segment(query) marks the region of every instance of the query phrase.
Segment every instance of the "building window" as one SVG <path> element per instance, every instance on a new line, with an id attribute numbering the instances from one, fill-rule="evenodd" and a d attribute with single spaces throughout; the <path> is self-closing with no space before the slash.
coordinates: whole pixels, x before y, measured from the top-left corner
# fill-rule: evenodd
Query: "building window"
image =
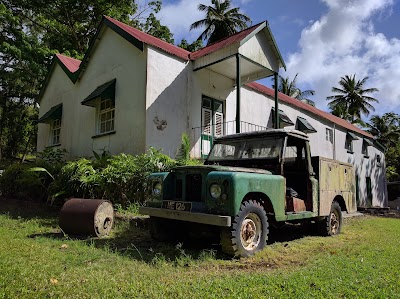
<path id="1" fill-rule="evenodd" d="M 359 139 L 355 134 L 351 132 L 347 132 L 346 137 L 345 144 L 345 148 L 349 153 L 353 153 L 353 140 L 357 140 Z"/>
<path id="2" fill-rule="evenodd" d="M 333 144 L 333 133 L 332 129 L 326 128 L 326 140 Z"/>
<path id="3" fill-rule="evenodd" d="M 348 152 L 352 153 L 353 151 L 353 144 L 352 141 L 354 140 L 348 137 L 346 137 L 345 146 L 345 148 Z"/>
<path id="4" fill-rule="evenodd" d="M 285 112 L 279 109 L 278 108 L 279 116 L 279 128 L 283 128 L 287 126 L 291 126 L 295 125 L 291 120 L 285 113 Z M 272 106 L 271 111 L 270 117 L 272 120 L 272 127 L 275 128 L 275 108 L 273 107 Z"/>
<path id="5" fill-rule="evenodd" d="M 112 99 L 101 99 L 100 104 L 98 116 L 98 134 L 102 134 L 107 133 L 114 131 L 115 106 L 115 101 Z"/>
<path id="6" fill-rule="evenodd" d="M 222 136 L 225 134 L 224 127 L 224 111 L 223 102 L 217 100 L 209 97 L 203 96 L 202 99 L 201 124 L 202 122 L 201 131 L 201 147 L 202 157 L 206 157 L 210 150 L 213 143 L 214 137 Z"/>
<path id="7" fill-rule="evenodd" d="M 101 135 L 109 133 L 115 133 L 114 120 L 115 122 L 115 94 L 116 78 L 99 86 L 89 95 L 80 103 L 86 106 L 96 108 L 96 119 L 95 130 L 96 136 L 92 136 L 94 139 L 97 135 Z"/>
<path id="8" fill-rule="evenodd" d="M 372 184 L 371 177 L 366 177 L 366 183 L 367 199 L 367 207 L 372 207 L 372 201 L 373 197 L 372 192 Z"/>
<path id="9" fill-rule="evenodd" d="M 368 159 L 368 144 L 365 142 L 363 142 L 362 149 L 362 153 L 366 159 L 367 157 Z"/>
<path id="10" fill-rule="evenodd" d="M 381 166 L 381 155 L 379 154 L 377 154 L 376 158 L 377 166 Z"/>
<path id="11" fill-rule="evenodd" d="M 61 124 L 61 119 L 54 119 L 51 125 L 50 138 L 50 145 L 55 145 L 60 144 L 60 140 Z"/>

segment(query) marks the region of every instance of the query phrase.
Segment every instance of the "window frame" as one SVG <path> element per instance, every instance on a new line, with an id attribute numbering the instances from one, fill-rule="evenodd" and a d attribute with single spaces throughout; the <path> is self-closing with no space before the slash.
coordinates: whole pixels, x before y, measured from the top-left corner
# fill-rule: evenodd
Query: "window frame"
<path id="1" fill-rule="evenodd" d="M 369 158 L 368 151 L 368 144 L 364 141 L 363 140 L 362 147 L 362 153 L 364 157 L 365 158 Z"/>
<path id="2" fill-rule="evenodd" d="M 381 167 L 382 159 L 382 155 L 380 154 L 376 154 L 376 158 L 377 166 L 380 167 Z"/>
<path id="3" fill-rule="evenodd" d="M 327 141 L 332 144 L 333 144 L 333 130 L 330 128 L 326 128 L 326 141 Z"/>
<path id="4" fill-rule="evenodd" d="M 115 99 L 108 97 L 104 98 L 100 97 L 99 100 L 96 111 L 96 134 L 99 135 L 104 135 L 109 134 L 115 132 Z M 110 127 L 107 131 L 107 124 L 110 123 Z M 103 121 L 102 119 L 103 115 L 107 115 Z M 107 105 L 108 102 L 110 102 L 110 106 L 108 108 Z M 105 107 L 102 110 L 102 106 L 103 102 Z M 103 123 L 104 124 L 104 128 L 102 130 L 102 128 Z M 107 117 L 108 113 L 111 116 Z"/>
<path id="5" fill-rule="evenodd" d="M 346 136 L 345 145 L 345 149 L 346 149 L 348 153 L 352 153 L 354 152 L 353 149 L 353 139 L 348 136 Z"/>
<path id="6" fill-rule="evenodd" d="M 61 118 L 57 118 L 52 120 L 50 127 L 49 145 L 52 146 L 60 145 L 61 143 Z"/>

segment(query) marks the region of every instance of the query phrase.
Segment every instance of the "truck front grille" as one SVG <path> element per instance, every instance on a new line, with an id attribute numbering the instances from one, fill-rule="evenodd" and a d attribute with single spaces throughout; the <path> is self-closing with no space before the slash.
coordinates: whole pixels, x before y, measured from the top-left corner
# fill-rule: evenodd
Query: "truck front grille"
<path id="1" fill-rule="evenodd" d="M 182 179 L 177 179 L 176 182 L 176 187 L 175 191 L 176 189 L 175 195 L 176 199 L 182 199 L 183 190 L 182 190 L 183 188 Z"/>
<path id="2" fill-rule="evenodd" d="M 185 197 L 186 201 L 189 201 L 200 202 L 202 197 L 202 178 L 201 174 L 190 174 L 186 175 L 186 192 Z"/>

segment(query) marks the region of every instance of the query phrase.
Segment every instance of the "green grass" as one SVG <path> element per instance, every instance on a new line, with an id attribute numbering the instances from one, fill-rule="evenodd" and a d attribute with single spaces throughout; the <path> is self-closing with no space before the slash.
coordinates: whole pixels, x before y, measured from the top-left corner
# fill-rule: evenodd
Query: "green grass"
<path id="1" fill-rule="evenodd" d="M 217 246 L 205 242 L 191 246 L 184 244 L 161 244 L 151 241 L 145 229 L 131 225 L 127 222 L 119 222 L 108 239 L 71 239 L 61 233 L 57 224 L 57 211 L 33 204 L 0 200 L 0 289 L 0 298 L 290 298 L 400 298 L 400 219 L 369 217 L 354 218 L 346 221 L 343 233 L 337 237 L 327 238 L 310 235 L 303 236 L 300 227 L 292 227 L 273 233 L 274 242 L 257 255 L 248 259 L 232 260 L 222 254 Z"/>

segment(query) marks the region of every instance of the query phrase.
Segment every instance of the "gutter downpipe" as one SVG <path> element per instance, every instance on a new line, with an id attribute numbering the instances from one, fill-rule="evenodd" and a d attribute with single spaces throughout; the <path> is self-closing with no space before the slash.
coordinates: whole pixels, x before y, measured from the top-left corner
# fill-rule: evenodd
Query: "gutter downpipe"
<path id="1" fill-rule="evenodd" d="M 274 72 L 274 86 L 275 86 L 274 90 L 275 108 L 275 116 L 274 114 L 275 120 L 275 129 L 279 129 L 280 125 L 279 122 L 279 118 L 278 101 L 278 73 L 276 72 Z"/>
<path id="2" fill-rule="evenodd" d="M 236 133 L 240 133 L 240 94 L 241 96 L 240 90 L 241 86 L 240 67 L 240 57 L 238 53 L 236 55 Z"/>

